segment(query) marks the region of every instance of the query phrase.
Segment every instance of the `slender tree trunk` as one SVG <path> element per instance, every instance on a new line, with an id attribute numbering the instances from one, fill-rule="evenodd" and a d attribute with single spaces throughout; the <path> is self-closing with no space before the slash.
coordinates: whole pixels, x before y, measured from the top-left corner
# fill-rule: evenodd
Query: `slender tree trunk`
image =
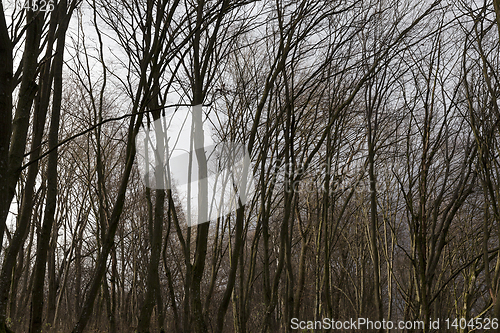
<path id="1" fill-rule="evenodd" d="M 197 7 L 196 30 L 194 35 L 193 44 L 194 77 L 192 90 L 193 94 L 192 101 L 192 120 L 194 128 L 193 133 L 193 138 L 195 154 L 198 164 L 198 196 L 197 211 L 198 215 L 196 241 L 196 249 L 194 262 L 192 268 L 192 277 L 190 289 L 192 318 L 195 333 L 206 333 L 208 330 L 203 315 L 201 297 L 201 283 L 205 266 L 209 228 L 208 211 L 207 161 L 204 148 L 203 114 L 202 105 L 204 98 L 203 90 L 204 78 L 202 71 L 201 34 L 201 29 L 204 18 L 205 0 L 197 0 Z"/>
<path id="2" fill-rule="evenodd" d="M 374 303 L 376 310 L 377 319 L 382 322 L 383 316 L 383 306 L 381 297 L 380 272 L 380 263 L 377 242 L 378 228 L 376 180 L 374 165 L 374 157 L 375 153 L 374 148 L 374 140 L 375 140 L 371 124 L 369 124 L 369 131 L 368 135 L 369 139 L 368 148 L 370 189 L 370 218 L 369 235 L 372 259 L 373 263 L 373 269 L 374 279 L 373 283 L 374 293 Z M 378 331 L 383 333 L 383 328 Z M 370 118 L 367 122 L 371 122 Z"/>
<path id="3" fill-rule="evenodd" d="M 46 265 L 50 244 L 50 240 L 53 228 L 57 201 L 57 184 L 58 142 L 62 94 L 62 72 L 66 30 L 68 26 L 72 10 L 66 15 L 67 5 L 66 0 L 62 0 L 58 5 L 57 9 L 61 23 L 57 35 L 57 43 L 56 54 L 53 62 L 54 90 L 52 113 L 49 135 L 49 150 L 52 150 L 48 157 L 47 172 L 47 196 L 44 217 L 42 225 L 37 241 L 37 252 L 34 270 L 34 283 L 32 292 L 30 333 L 37 333 L 42 331 L 45 275 Z M 52 318 L 49 318 L 49 322 L 52 323 Z M 57 233 L 53 236 L 57 237 Z"/>
<path id="4" fill-rule="evenodd" d="M 148 332 L 150 324 L 151 316 L 155 302 L 162 305 L 161 298 L 161 291 L 159 283 L 159 274 L 158 270 L 160 261 L 163 229 L 165 194 L 165 190 L 157 188 L 156 193 L 154 216 L 150 217 L 152 224 L 149 229 L 150 233 L 149 237 L 151 244 L 151 251 L 147 274 L 147 290 L 143 306 L 142 306 L 139 319 L 138 332 Z M 165 183 L 165 173 L 162 166 L 165 165 L 165 145 L 166 129 L 162 128 L 159 112 L 154 115 L 155 120 L 154 125 L 156 139 L 155 160 L 156 169 L 154 169 L 157 187 Z M 154 103 L 152 108 L 157 109 L 158 104 Z M 158 302 L 158 296 L 161 301 Z"/>
<path id="5" fill-rule="evenodd" d="M 3 244 L 3 235 L 5 228 L 6 217 L 10 206 L 10 200 L 8 196 L 9 186 L 7 185 L 10 181 L 9 168 L 9 152 L 12 130 L 12 94 L 14 86 L 13 77 L 13 55 L 12 44 L 6 22 L 4 12 L 3 3 L 0 1 L 0 82 L 3 82 L 0 85 L 0 240 Z"/>
<path id="6" fill-rule="evenodd" d="M 126 191 L 130 174 L 132 170 L 133 162 L 135 155 L 135 138 L 142 120 L 142 113 L 135 117 L 133 116 L 130 121 L 126 153 L 126 163 L 120 184 L 117 197 L 110 220 L 107 235 L 100 254 L 99 254 L 94 274 L 91 281 L 88 293 L 82 308 L 82 312 L 73 330 L 73 333 L 82 333 L 84 330 L 93 312 L 94 302 L 106 270 L 108 256 L 114 243 L 114 238 L 124 205 Z"/>
<path id="7" fill-rule="evenodd" d="M 23 60 L 23 75 L 19 95 L 19 99 L 14 120 L 11 128 L 12 100 L 11 96 L 13 87 L 12 70 L 12 46 L 5 24 L 3 9 L 0 15 L 0 36 L 1 40 L 0 53 L 1 58 L 0 73 L 6 84 L 0 84 L 0 109 L 3 127 L 0 136 L 1 143 L 0 152 L 0 175 L 1 179 L 0 202 L 0 242 L 3 242 L 6 220 L 15 191 L 15 187 L 21 171 L 20 167 L 23 162 L 30 115 L 33 100 L 37 90 L 36 77 L 41 31 L 43 24 L 43 15 L 35 16 L 32 11 L 28 11 L 26 20 L 30 23 L 27 28 Z M 5 330 L 6 313 L 9 293 L 11 286 L 12 270 L 20 248 L 25 231 L 23 230 L 14 235 L 3 263 L 0 278 L 0 333 Z"/>
<path id="8" fill-rule="evenodd" d="M 175 297 L 175 291 L 173 283 L 172 275 L 166 259 L 166 247 L 167 249 L 170 234 L 172 219 L 176 218 L 175 208 L 173 205 L 171 190 L 167 190 L 167 196 L 169 201 L 168 212 L 167 229 L 167 233 L 165 239 L 162 255 L 163 263 L 166 274 L 167 280 L 168 285 L 169 295 L 171 302 L 174 320 L 174 327 L 176 333 L 181 333 L 180 322 L 177 303 Z M 178 225 L 178 221 L 175 221 L 176 225 Z"/>
<path id="9" fill-rule="evenodd" d="M 226 290 L 224 292 L 223 297 L 218 310 L 217 317 L 217 332 L 223 332 L 225 314 L 226 314 L 236 281 L 237 274 L 238 262 L 240 255 L 242 251 L 243 241 L 242 237 L 243 233 L 244 215 L 244 206 L 240 206 L 237 210 L 236 215 L 236 227 L 234 247 L 231 257 L 230 269 L 228 277 Z M 240 314 L 234 314 L 237 316 Z"/>
<path id="10" fill-rule="evenodd" d="M 56 309 L 56 301 L 58 285 L 59 282 L 56 273 L 56 258 L 55 253 L 57 244 L 58 230 L 58 226 L 56 221 L 53 225 L 52 239 L 49 246 L 48 255 L 48 265 L 47 269 L 48 281 L 47 313 L 46 321 L 50 326 L 54 322 L 54 318 Z"/>

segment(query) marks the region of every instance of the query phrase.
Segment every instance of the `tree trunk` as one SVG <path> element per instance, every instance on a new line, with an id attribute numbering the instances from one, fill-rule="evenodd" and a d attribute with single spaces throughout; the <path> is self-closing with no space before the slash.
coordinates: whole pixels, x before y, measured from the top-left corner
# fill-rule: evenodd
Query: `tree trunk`
<path id="1" fill-rule="evenodd" d="M 49 136 L 49 150 L 52 150 L 48 157 L 47 172 L 47 196 L 44 217 L 42 225 L 37 241 L 37 252 L 34 270 L 34 283 L 32 292 L 30 333 L 37 333 L 42 331 L 44 295 L 45 275 L 46 265 L 50 244 L 50 240 L 53 228 L 57 201 L 57 195 L 58 175 L 57 171 L 58 157 L 58 142 L 62 94 L 62 72 L 66 30 L 74 7 L 66 14 L 67 4 L 66 0 L 62 0 L 58 5 L 58 17 L 61 21 L 57 34 L 57 46 L 52 68 L 54 80 L 54 92 L 52 110 L 52 115 Z M 52 318 L 49 317 L 49 323 L 52 323 Z M 51 296 L 55 296 L 53 288 Z M 52 301 L 50 306 L 56 306 Z M 57 233 L 53 237 L 57 237 Z M 54 271 L 56 267 L 52 267 Z M 49 311 L 53 316 L 53 312 Z"/>
<path id="2" fill-rule="evenodd" d="M 9 152 L 12 130 L 12 94 L 14 86 L 13 77 L 13 55 L 12 44 L 6 22 L 4 13 L 3 3 L 0 2 L 0 82 L 3 82 L 0 85 L 0 239 L 3 243 L 3 235 L 5 228 L 5 221 L 10 205 L 10 200 L 8 196 L 8 180 L 10 183 L 9 166 Z"/>
<path id="3" fill-rule="evenodd" d="M 109 226 L 105 241 L 102 245 L 102 250 L 98 257 L 96 268 L 89 287 L 87 296 L 82 307 L 82 312 L 72 332 L 75 333 L 82 333 L 84 330 L 93 312 L 94 302 L 106 270 L 108 256 L 114 243 L 114 237 L 117 229 L 121 214 L 123 210 L 128 182 L 132 168 L 135 155 L 135 138 L 142 120 L 142 112 L 137 117 L 133 116 L 130 121 L 126 153 L 126 163 L 120 184 L 117 197 L 109 223 Z"/>
<path id="4" fill-rule="evenodd" d="M 143 306 L 142 306 L 139 319 L 138 332 L 148 332 L 150 324 L 151 316 L 155 302 L 161 305 L 161 291 L 159 283 L 159 274 L 158 270 L 160 261 L 163 230 L 164 209 L 165 197 L 165 190 L 157 188 L 156 193 L 154 216 L 150 217 L 152 224 L 149 229 L 150 233 L 149 237 L 151 244 L 151 251 L 147 274 L 147 290 Z M 164 162 L 166 129 L 163 129 L 161 121 L 155 121 L 154 123 L 156 140 L 155 155 L 156 168 L 154 169 L 157 186 L 165 183 L 163 166 Z M 160 116 L 159 112 L 153 115 L 155 120 L 159 120 Z M 158 104 L 153 102 L 153 109 L 158 109 Z M 160 329 L 162 329 L 162 323 L 160 323 Z M 149 196 L 148 200 L 152 200 Z"/>
<path id="5" fill-rule="evenodd" d="M 23 73 L 19 95 L 19 99 L 14 120 L 11 124 L 13 80 L 12 82 L 12 46 L 5 24 L 3 10 L 0 16 L 0 54 L 1 58 L 0 74 L 5 83 L 0 85 L 0 106 L 2 114 L 0 116 L 3 126 L 0 136 L 0 179 L 0 242 L 3 242 L 3 237 L 5 230 L 7 217 L 15 191 L 15 187 L 20 175 L 25 149 L 30 116 L 33 100 L 37 90 L 36 77 L 41 32 L 43 24 L 43 15 L 34 15 L 33 11 L 28 11 L 26 19 L 28 23 L 24 48 L 22 65 Z M 26 230 L 17 230 L 11 242 L 4 260 L 0 277 L 0 333 L 5 330 L 6 315 L 8 296 L 11 286 L 12 271 L 20 248 L 23 244 L 23 237 Z"/>

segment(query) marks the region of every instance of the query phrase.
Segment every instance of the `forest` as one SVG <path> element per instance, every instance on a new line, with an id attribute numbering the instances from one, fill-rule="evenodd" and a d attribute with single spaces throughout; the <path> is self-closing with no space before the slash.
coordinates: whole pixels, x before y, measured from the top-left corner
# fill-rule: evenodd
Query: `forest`
<path id="1" fill-rule="evenodd" d="M 250 333 L 299 332 L 500 332 L 500 0 L 485 1 L 463 0 L 272 0 L 1 0 L 0 13 L 0 332 L 139 332 Z"/>

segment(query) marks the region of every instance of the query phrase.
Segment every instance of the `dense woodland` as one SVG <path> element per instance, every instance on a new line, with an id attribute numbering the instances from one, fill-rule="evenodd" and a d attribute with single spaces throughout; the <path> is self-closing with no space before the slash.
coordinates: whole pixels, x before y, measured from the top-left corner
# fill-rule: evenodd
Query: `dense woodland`
<path id="1" fill-rule="evenodd" d="M 0 332 L 292 332 L 291 319 L 307 320 L 366 318 L 373 320 L 489 319 L 500 318 L 500 30 L 500 1 L 330 0 L 28 0 L 7 0 L 0 5 Z M 173 114 L 191 114 L 190 133 L 199 138 L 190 143 L 200 179 L 208 177 L 205 133 L 215 141 L 243 144 L 251 161 L 247 166 L 254 186 L 248 197 L 233 210 L 204 223 L 209 188 L 198 182 L 198 223 L 187 223 L 194 217 L 182 206 L 185 195 L 177 184 L 152 187 L 137 160 L 136 135 Z M 483 332 L 468 325 L 451 331 Z M 404 332 L 446 331 L 427 327 Z M 173 137 L 161 149 L 173 149 Z"/>

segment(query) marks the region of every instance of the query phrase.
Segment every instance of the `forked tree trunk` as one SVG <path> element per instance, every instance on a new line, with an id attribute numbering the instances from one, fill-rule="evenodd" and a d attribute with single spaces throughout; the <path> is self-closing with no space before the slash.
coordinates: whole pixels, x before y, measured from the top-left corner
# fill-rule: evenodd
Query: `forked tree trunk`
<path id="1" fill-rule="evenodd" d="M 63 0 L 57 5 L 58 17 L 60 23 L 57 34 L 57 44 L 56 53 L 52 65 L 52 69 L 54 77 L 54 91 L 51 121 L 49 135 L 49 150 L 52 150 L 48 157 L 47 172 L 47 196 L 44 217 L 42 225 L 37 241 L 37 249 L 36 260 L 34 270 L 34 281 L 32 293 L 30 333 L 37 333 L 42 331 L 44 300 L 44 291 L 46 267 L 49 251 L 51 236 L 55 220 L 55 214 L 57 202 L 57 186 L 58 142 L 62 94 L 62 72 L 65 43 L 65 36 L 71 15 L 76 3 L 71 4 L 68 14 L 66 13 L 68 5 L 66 0 Z M 51 287 L 52 295 L 51 307 L 55 307 L 55 299 L 54 286 Z M 53 316 L 55 308 L 49 311 L 49 323 L 52 323 Z M 57 233 L 53 237 L 57 237 Z M 54 280 L 55 276 L 51 278 Z"/>

